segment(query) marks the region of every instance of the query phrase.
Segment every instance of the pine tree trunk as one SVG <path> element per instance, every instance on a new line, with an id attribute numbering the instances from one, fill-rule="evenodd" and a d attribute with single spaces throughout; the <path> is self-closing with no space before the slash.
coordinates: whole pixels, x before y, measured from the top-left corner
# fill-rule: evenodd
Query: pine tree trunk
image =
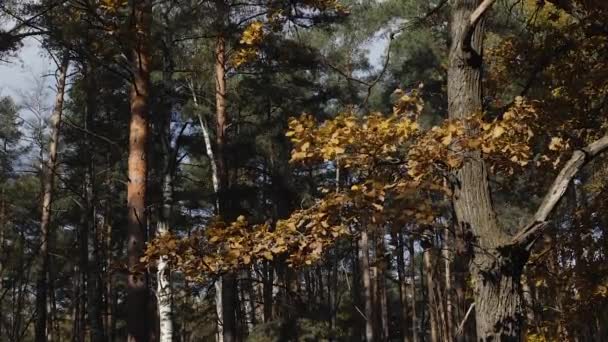
<path id="1" fill-rule="evenodd" d="M 48 306 L 48 291 L 51 279 L 49 279 L 50 265 L 50 244 L 52 236 L 50 224 L 54 181 L 57 163 L 57 151 L 59 140 L 64 98 L 66 80 L 69 63 L 69 57 L 67 53 L 62 58 L 57 87 L 57 93 L 51 119 L 51 137 L 49 145 L 49 156 L 47 161 L 43 168 L 42 184 L 43 188 L 43 197 L 41 205 L 41 211 L 40 236 L 41 243 L 37 261 L 39 265 L 36 293 L 36 313 L 35 336 L 36 342 L 43 342 L 48 340 L 52 330 L 52 326 L 47 326 L 48 320 L 47 314 Z"/>
<path id="2" fill-rule="evenodd" d="M 367 227 L 363 227 L 360 234 L 359 243 L 359 256 L 361 277 L 362 279 L 365 322 L 365 342 L 374 342 L 373 306 L 372 299 L 372 289 L 370 272 L 369 251 L 369 242 L 367 230 Z"/>
<path id="3" fill-rule="evenodd" d="M 219 205 L 219 214 L 224 219 L 229 219 L 227 214 L 231 211 L 228 207 L 228 199 L 226 193 L 228 185 L 228 174 L 226 164 L 226 156 L 225 154 L 226 142 L 225 136 L 227 123 L 226 100 L 226 39 L 223 32 L 218 32 L 218 36 L 215 48 L 215 86 L 216 108 L 216 160 L 219 185 L 217 193 Z M 232 342 L 236 341 L 237 335 L 235 301 L 236 303 L 236 277 L 232 274 L 228 274 L 220 278 L 221 288 L 221 305 L 223 329 L 223 342 Z M 226 5 L 223 0 L 217 0 L 218 16 L 223 23 L 227 14 L 227 10 Z"/>
<path id="4" fill-rule="evenodd" d="M 148 162 L 149 108 L 150 98 L 149 88 L 150 66 L 149 46 L 150 24 L 152 9 L 151 0 L 133 0 L 133 6 L 132 33 L 134 39 L 131 60 L 133 79 L 130 96 L 131 117 L 129 131 L 128 181 L 127 192 L 127 219 L 128 223 L 127 240 L 127 254 L 129 270 L 127 284 L 127 330 L 129 342 L 148 342 L 152 334 L 152 323 L 149 316 L 149 307 L 150 299 L 146 272 L 139 265 L 144 248 L 145 238 L 147 231 L 146 195 L 147 187 Z"/>

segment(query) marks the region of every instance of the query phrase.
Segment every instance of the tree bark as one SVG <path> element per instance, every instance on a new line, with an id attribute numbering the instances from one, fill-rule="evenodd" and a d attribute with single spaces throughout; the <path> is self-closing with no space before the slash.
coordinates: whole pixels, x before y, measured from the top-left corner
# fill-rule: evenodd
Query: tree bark
<path id="1" fill-rule="evenodd" d="M 428 246 L 424 248 L 423 255 L 423 260 L 424 268 L 427 293 L 427 302 L 430 321 L 430 330 L 431 342 L 438 342 L 440 339 L 439 325 L 440 321 L 437 308 L 440 303 L 437 303 L 435 295 L 435 281 L 432 260 L 432 249 Z"/>
<path id="2" fill-rule="evenodd" d="M 169 267 L 168 256 L 164 255 L 159 258 L 157 268 L 157 289 L 158 305 L 159 325 L 160 329 L 159 342 L 173 342 L 173 295 L 171 277 L 171 272 Z M 157 232 L 158 236 L 163 236 L 169 234 L 170 230 L 170 220 L 172 215 L 173 191 L 173 172 L 172 161 L 173 153 L 166 154 L 165 169 L 162 182 L 162 208 L 157 225 Z"/>
<path id="3" fill-rule="evenodd" d="M 359 240 L 359 255 L 361 278 L 362 278 L 365 321 L 365 342 L 374 342 L 374 334 L 372 292 L 370 272 L 369 251 L 369 241 L 367 227 L 363 227 Z"/>
<path id="4" fill-rule="evenodd" d="M 215 49 L 215 87 L 216 109 L 216 153 L 217 175 L 219 182 L 219 186 L 217 192 L 219 207 L 218 212 L 223 219 L 229 219 L 227 214 L 231 211 L 228 207 L 228 199 L 226 193 L 228 185 L 228 174 L 226 164 L 226 157 L 225 153 L 226 143 L 227 112 L 226 111 L 226 39 L 224 35 L 225 23 L 228 14 L 227 7 L 223 0 L 217 0 L 218 17 L 222 25 L 219 28 Z M 221 287 L 221 307 L 223 323 L 223 342 L 232 342 L 236 341 L 237 335 L 235 301 L 236 303 L 236 279 L 234 274 L 226 274 L 220 278 Z"/>
<path id="5" fill-rule="evenodd" d="M 148 309 L 150 301 L 148 286 L 147 274 L 139 265 L 140 259 L 143 254 L 147 224 L 146 200 L 148 165 L 148 153 L 147 149 L 149 130 L 149 107 L 150 99 L 149 86 L 150 68 L 149 41 L 152 6 L 151 0 L 133 0 L 132 5 L 133 21 L 132 34 L 134 39 L 130 59 L 133 77 L 130 98 L 131 117 L 129 131 L 128 181 L 127 192 L 128 227 L 127 236 L 128 275 L 127 286 L 127 330 L 129 342 L 148 342 L 152 334 L 152 326 Z"/>
<path id="6" fill-rule="evenodd" d="M 87 287 L 88 320 L 90 327 L 90 342 L 105 342 L 105 337 L 102 316 L 102 291 L 100 247 L 102 227 L 98 226 L 96 221 L 94 179 L 94 164 L 91 156 L 93 155 L 93 147 L 89 134 L 85 134 L 85 154 L 87 159 L 87 163 L 85 175 L 85 197 L 84 224 L 83 229 L 85 229 L 89 239 L 84 239 L 85 258 L 87 258 Z M 92 123 L 93 117 L 96 112 L 94 70 L 90 65 L 85 66 L 86 100 L 85 129 L 89 131 L 93 130 Z M 88 253 L 88 244 L 92 249 L 91 254 Z"/>
<path id="7" fill-rule="evenodd" d="M 450 243 L 450 232 L 447 226 L 444 230 L 443 238 L 443 247 L 442 252 L 444 264 L 444 275 L 445 289 L 444 293 L 445 297 L 445 322 L 444 320 L 446 334 L 445 337 L 448 341 L 453 341 L 454 332 L 453 313 L 453 309 L 452 294 L 453 292 L 451 274 L 451 266 Z"/>
<path id="8" fill-rule="evenodd" d="M 416 303 L 417 299 L 416 292 L 416 268 L 414 260 L 415 253 L 414 246 L 414 241 L 410 236 L 408 250 L 409 252 L 411 288 L 411 305 L 412 335 L 412 342 L 417 342 L 419 339 L 419 326 Z"/>
<path id="9" fill-rule="evenodd" d="M 401 232 L 393 234 L 393 238 L 397 247 L 396 251 L 397 255 L 397 268 L 399 284 L 399 302 L 401 310 L 401 333 L 403 342 L 409 342 L 410 340 L 408 330 L 409 325 L 408 322 L 408 311 L 407 288 L 406 277 L 405 254 L 404 242 L 402 233 Z"/>
<path id="10" fill-rule="evenodd" d="M 49 144 L 49 154 L 48 159 L 43 167 L 42 174 L 43 197 L 41 205 L 40 241 L 40 248 L 37 261 L 39 265 L 36 293 L 36 313 L 35 336 L 36 342 L 42 342 L 47 341 L 51 334 L 52 326 L 47 326 L 48 320 L 47 314 L 48 294 L 48 287 L 51 280 L 49 277 L 50 269 L 50 243 L 52 235 L 51 228 L 51 209 L 53 197 L 53 193 L 54 181 L 57 163 L 57 152 L 59 140 L 66 81 L 69 64 L 69 55 L 66 53 L 62 58 L 59 73 L 57 87 L 57 93 L 51 119 L 51 136 Z"/>
<path id="11" fill-rule="evenodd" d="M 520 339 L 523 313 L 523 309 L 520 295 L 521 289 L 519 280 L 523 267 L 522 256 L 517 249 L 512 248 L 496 249 L 508 241 L 506 235 L 498 226 L 489 191 L 487 170 L 479 152 L 470 152 L 462 167 L 456 174 L 458 184 L 455 188 L 454 199 L 454 209 L 458 223 L 471 230 L 479 242 L 474 252 L 472 271 L 475 285 L 475 308 L 477 328 L 477 339 L 483 341 L 516 341 Z M 450 119 L 463 119 L 473 114 L 482 113 L 482 60 L 484 29 L 484 12 L 493 1 L 484 0 L 478 8 L 479 0 L 460 0 L 453 3 L 450 32 L 452 41 L 449 58 L 448 81 L 448 108 Z"/>

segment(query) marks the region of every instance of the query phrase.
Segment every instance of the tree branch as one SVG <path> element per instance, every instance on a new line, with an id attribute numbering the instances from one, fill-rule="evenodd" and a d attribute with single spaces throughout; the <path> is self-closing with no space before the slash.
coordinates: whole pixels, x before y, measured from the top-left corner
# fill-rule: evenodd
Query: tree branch
<path id="1" fill-rule="evenodd" d="M 484 0 L 473 12 L 470 16 L 468 25 L 463 32 L 463 35 L 461 39 L 462 44 L 460 48 L 464 51 L 472 51 L 471 43 L 472 37 L 475 29 L 477 25 L 483 16 L 487 11 L 495 2 L 497 0 Z"/>
<path id="2" fill-rule="evenodd" d="M 597 140 L 580 150 L 576 150 L 555 179 L 529 224 L 519 230 L 512 240 L 512 244 L 523 246 L 528 244 L 527 249 L 531 247 L 532 243 L 537 235 L 547 224 L 546 220 L 559 201 L 563 196 L 571 181 L 580 170 L 587 163 L 600 153 L 608 149 L 608 135 Z"/>

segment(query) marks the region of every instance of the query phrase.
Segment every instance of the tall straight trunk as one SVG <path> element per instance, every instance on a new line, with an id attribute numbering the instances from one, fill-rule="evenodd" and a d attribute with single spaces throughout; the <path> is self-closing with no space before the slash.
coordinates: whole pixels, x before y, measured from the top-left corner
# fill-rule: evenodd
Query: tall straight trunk
<path id="1" fill-rule="evenodd" d="M 228 214 L 230 210 L 228 207 L 228 200 L 226 192 L 228 185 L 228 174 L 225 151 L 226 147 L 226 129 L 227 123 L 226 100 L 226 39 L 224 32 L 228 11 L 226 3 L 222 0 L 217 0 L 218 18 L 222 24 L 219 30 L 214 53 L 215 61 L 215 87 L 216 109 L 216 160 L 219 185 L 217 192 L 219 207 L 218 212 L 223 219 L 228 219 Z M 234 274 L 226 274 L 220 278 L 221 286 L 221 307 L 223 323 L 223 342 L 235 342 L 237 337 L 236 314 L 235 306 L 236 298 L 236 279 Z"/>
<path id="2" fill-rule="evenodd" d="M 88 221 L 87 208 L 83 206 L 80 221 L 80 230 L 78 235 L 79 251 L 79 267 L 77 267 L 78 274 L 78 286 L 76 290 L 77 300 L 76 307 L 77 305 L 76 313 L 77 313 L 75 325 L 76 325 L 76 333 L 73 337 L 75 341 L 84 342 L 86 337 L 87 323 L 86 319 L 87 303 L 87 288 L 88 266 Z M 86 198 L 86 189 L 83 189 L 83 198 Z"/>
<path id="3" fill-rule="evenodd" d="M 113 280 L 114 280 L 113 272 L 111 270 L 111 266 L 113 262 L 113 243 L 112 234 L 113 230 L 112 213 L 112 205 L 109 200 L 106 200 L 104 211 L 104 217 L 103 221 L 104 229 L 104 256 L 105 268 L 103 276 L 105 286 L 104 290 L 105 296 L 105 320 L 104 318 L 107 335 L 107 342 L 114 342 L 115 330 L 115 323 L 116 321 L 114 315 L 116 304 L 116 298 L 114 294 Z M 106 182 L 109 187 L 109 192 L 110 194 L 114 193 L 114 188 L 112 185 L 112 179 L 111 172 L 108 172 Z M 111 171 L 111 164 L 108 157 L 108 166 Z"/>
<path id="4" fill-rule="evenodd" d="M 441 303 L 436 303 L 435 290 L 435 281 L 433 269 L 432 252 L 432 248 L 425 248 L 423 252 L 423 260 L 427 297 L 427 302 L 430 321 L 430 326 L 431 342 L 438 342 L 440 339 L 440 335 L 439 328 L 440 320 L 438 316 L 437 306 Z"/>
<path id="5" fill-rule="evenodd" d="M 365 342 L 374 342 L 373 306 L 372 299 L 372 288 L 370 272 L 369 251 L 369 241 L 367 227 L 363 227 L 360 234 L 359 243 L 359 257 L 361 277 L 362 279 L 365 322 Z"/>
<path id="6" fill-rule="evenodd" d="M 445 339 L 449 341 L 453 341 L 454 332 L 453 313 L 453 307 L 452 296 L 453 290 L 452 286 L 450 244 L 450 232 L 448 227 L 446 226 L 443 232 L 443 244 L 442 253 L 444 264 L 444 281 L 445 289 L 444 293 L 445 301 L 445 318 L 444 323 Z"/>
<path id="7" fill-rule="evenodd" d="M 487 170 L 479 152 L 470 152 L 463 165 L 456 173 L 457 185 L 454 194 L 454 209 L 458 223 L 472 231 L 478 241 L 471 266 L 475 285 L 475 308 L 477 331 L 477 339 L 483 341 L 516 341 L 520 340 L 523 318 L 520 277 L 526 258 L 519 249 L 506 247 L 498 251 L 497 247 L 506 246 L 508 239 L 498 226 L 489 191 Z M 463 119 L 473 114 L 482 113 L 482 60 L 484 29 L 483 10 L 478 21 L 471 20 L 473 14 L 480 4 L 479 0 L 457 0 L 452 6 L 450 35 L 452 43 L 449 56 L 448 81 L 448 110 L 450 119 Z M 487 9 L 494 1 L 484 0 L 483 4 Z"/>
<path id="8" fill-rule="evenodd" d="M 86 271 L 88 272 L 86 289 L 87 293 L 87 304 L 88 320 L 90 327 L 90 342 L 105 342 L 104 328 L 102 318 L 102 295 L 101 288 L 102 286 L 100 260 L 100 245 L 101 228 L 97 225 L 96 221 L 94 183 L 94 164 L 91 156 L 93 155 L 93 147 L 90 137 L 87 133 L 85 136 L 85 158 L 88 158 L 85 175 L 85 204 L 83 228 L 88 236 L 88 241 L 84 238 L 85 245 L 80 247 L 84 249 L 85 253 L 84 257 L 88 259 Z M 94 69 L 89 65 L 87 65 L 85 78 L 86 88 L 86 116 L 84 121 L 86 130 L 93 131 L 92 122 L 93 118 L 96 112 L 96 95 L 95 97 L 96 85 L 94 79 Z M 90 255 L 88 252 L 88 244 L 92 249 Z"/>
<path id="9" fill-rule="evenodd" d="M 403 342 L 409 342 L 410 340 L 408 330 L 409 325 L 408 322 L 408 309 L 406 273 L 405 258 L 404 254 L 405 250 L 404 246 L 403 235 L 400 231 L 397 233 L 393 234 L 394 243 L 397 247 L 396 251 L 397 255 L 397 270 L 399 285 L 399 302 L 401 310 L 401 320 L 400 322 L 401 338 Z"/>
<path id="10" fill-rule="evenodd" d="M 375 267 L 376 271 L 376 276 L 375 280 L 377 297 L 377 301 L 380 335 L 383 340 L 389 340 L 390 333 L 389 328 L 389 324 L 388 303 L 385 272 L 387 272 L 387 265 L 384 259 L 385 248 L 384 243 L 384 237 L 378 233 L 375 258 L 377 267 Z"/>
<path id="11" fill-rule="evenodd" d="M 159 321 L 160 329 L 159 342 L 173 342 L 173 295 L 170 268 L 168 262 L 168 256 L 163 255 L 159 258 L 157 268 L 157 286 L 158 308 Z M 157 229 L 157 235 L 162 236 L 170 233 L 170 225 L 169 221 L 172 214 L 173 190 L 173 170 L 166 170 L 162 183 L 162 212 L 159 218 Z"/>
<path id="12" fill-rule="evenodd" d="M 161 187 L 161 204 L 158 217 L 156 234 L 160 237 L 165 236 L 170 233 L 173 207 L 174 185 L 174 175 L 176 167 L 180 135 L 173 139 L 171 138 L 171 126 L 173 107 L 173 102 L 171 99 L 173 95 L 173 85 L 172 78 L 173 62 L 171 58 L 171 53 L 166 47 L 163 51 L 163 74 L 162 72 L 163 83 L 168 91 L 164 100 L 165 105 L 162 119 L 161 144 L 163 152 L 162 158 Z M 160 255 L 157 265 L 157 291 L 156 291 L 158 306 L 159 334 L 159 342 L 172 342 L 174 333 L 173 302 L 173 289 L 168 255 Z"/>
<path id="13" fill-rule="evenodd" d="M 52 332 L 52 326 L 47 326 L 48 294 L 48 287 L 52 279 L 50 279 L 50 248 L 49 244 L 52 236 L 50 225 L 54 180 L 57 163 L 57 152 L 63 107 L 66 80 L 69 63 L 69 56 L 67 53 L 62 57 L 57 86 L 57 93 L 51 118 L 51 136 L 49 144 L 49 154 L 48 159 L 43 167 L 42 176 L 43 196 L 41 206 L 40 241 L 40 249 L 38 253 L 37 261 L 39 266 L 36 293 L 36 311 L 35 338 L 36 342 L 40 342 L 47 341 Z"/>
<path id="14" fill-rule="evenodd" d="M 416 302 L 417 302 L 416 279 L 416 268 L 414 260 L 415 255 L 414 242 L 410 236 L 408 250 L 409 252 L 411 288 L 411 305 L 412 327 L 412 342 L 417 342 L 419 339 L 419 327 Z"/>
<path id="15" fill-rule="evenodd" d="M 134 40 L 130 58 L 133 78 L 130 96 L 130 105 L 131 115 L 129 131 L 128 177 L 127 196 L 127 219 L 128 223 L 127 238 L 127 254 L 129 270 L 127 284 L 127 330 L 129 342 L 148 342 L 152 334 L 152 325 L 149 315 L 149 295 L 147 274 L 139 265 L 139 260 L 143 254 L 147 224 L 146 199 L 148 164 L 148 160 L 149 112 L 150 95 L 149 88 L 150 66 L 149 43 L 152 4 L 151 0 L 134 0 L 132 4 L 133 22 L 132 32 Z"/>

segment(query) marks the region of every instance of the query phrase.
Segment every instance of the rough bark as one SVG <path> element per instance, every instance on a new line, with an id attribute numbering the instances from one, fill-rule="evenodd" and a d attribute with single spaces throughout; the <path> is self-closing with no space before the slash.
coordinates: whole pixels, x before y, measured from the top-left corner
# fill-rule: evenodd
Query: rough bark
<path id="1" fill-rule="evenodd" d="M 219 182 L 219 186 L 217 192 L 219 207 L 218 212 L 222 218 L 227 219 L 230 211 L 226 194 L 228 183 L 228 176 L 225 151 L 226 147 L 226 131 L 227 123 L 226 100 L 226 40 L 223 31 L 227 13 L 226 5 L 223 0 L 216 1 L 218 12 L 218 17 L 223 26 L 219 30 L 215 48 L 215 86 L 216 108 L 216 153 L 217 175 Z M 237 335 L 235 301 L 236 303 L 236 277 L 232 274 L 228 274 L 220 278 L 221 286 L 221 307 L 223 323 L 223 342 L 231 342 L 236 341 Z"/>
<path id="2" fill-rule="evenodd" d="M 127 236 L 127 256 L 129 269 L 127 283 L 127 330 L 129 342 L 147 342 L 152 334 L 152 325 L 149 315 L 149 296 L 147 275 L 138 263 L 143 254 L 147 224 L 146 200 L 148 165 L 148 154 L 147 149 L 149 132 L 149 112 L 150 94 L 149 90 L 150 64 L 149 46 L 150 24 L 152 9 L 151 0 L 134 0 L 132 4 L 133 22 L 132 32 L 134 40 L 130 58 L 133 76 L 130 97 L 130 108 L 131 114 L 129 130 L 128 175 L 127 198 L 127 219 L 128 223 Z"/>
<path id="3" fill-rule="evenodd" d="M 456 172 L 457 183 L 454 195 L 454 209 L 458 223 L 470 229 L 477 240 L 472 266 L 475 286 L 475 307 L 478 340 L 485 341 L 516 341 L 521 337 L 522 314 L 521 289 L 519 278 L 522 270 L 521 255 L 517 249 L 509 248 L 497 249 L 508 240 L 507 236 L 498 226 L 491 200 L 486 167 L 478 152 L 471 152 L 460 170 Z M 478 8 L 479 0 L 460 0 L 455 2 L 452 10 L 450 31 L 452 42 L 449 58 L 448 81 L 448 109 L 450 118 L 463 119 L 473 114 L 482 112 L 482 57 L 484 30 L 484 13 L 492 2 L 485 0 Z"/>
<path id="4" fill-rule="evenodd" d="M 42 177 L 43 197 L 41 205 L 40 241 L 40 248 L 37 261 L 39 265 L 36 293 L 36 310 L 35 341 L 40 342 L 47 341 L 51 334 L 52 326 L 47 326 L 48 320 L 47 313 L 49 277 L 50 259 L 50 243 L 52 235 L 51 230 L 51 215 L 54 181 L 57 163 L 57 152 L 59 140 L 67 72 L 69 65 L 69 57 L 67 53 L 63 56 L 60 67 L 57 88 L 57 93 L 51 118 L 51 135 L 49 145 L 49 154 L 47 162 L 43 164 Z"/>

